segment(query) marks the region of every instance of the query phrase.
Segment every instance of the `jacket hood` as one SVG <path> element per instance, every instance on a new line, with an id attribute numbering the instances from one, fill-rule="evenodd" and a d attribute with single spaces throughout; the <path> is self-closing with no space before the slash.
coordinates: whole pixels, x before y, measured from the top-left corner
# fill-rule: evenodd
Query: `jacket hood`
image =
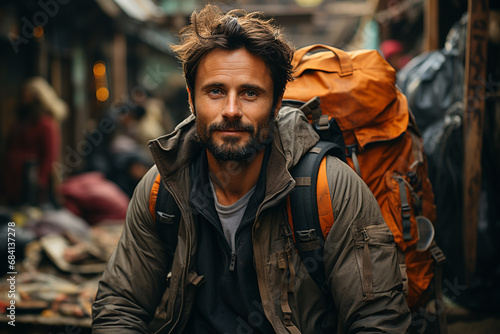
<path id="1" fill-rule="evenodd" d="M 197 140 L 196 133 L 195 118 L 192 114 L 178 124 L 174 130 L 170 133 L 155 139 L 149 141 L 149 146 L 154 160 L 164 179 L 167 178 L 179 170 L 187 166 L 192 160 L 201 150 L 200 146 Z"/>
<path id="2" fill-rule="evenodd" d="M 303 112 L 296 108 L 285 106 L 280 109 L 275 121 L 276 127 L 286 159 L 286 164 L 288 171 L 297 164 L 301 157 L 313 147 L 319 140 L 319 136 L 308 121 Z"/>

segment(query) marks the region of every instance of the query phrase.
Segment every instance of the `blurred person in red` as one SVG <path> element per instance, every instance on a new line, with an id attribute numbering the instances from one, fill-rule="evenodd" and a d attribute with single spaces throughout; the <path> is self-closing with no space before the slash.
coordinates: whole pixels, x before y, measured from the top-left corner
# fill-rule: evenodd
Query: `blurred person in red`
<path id="1" fill-rule="evenodd" d="M 41 205 L 49 203 L 55 204 L 53 193 L 52 165 L 59 158 L 61 145 L 60 123 L 66 116 L 68 111 L 67 104 L 59 98 L 51 85 L 44 79 L 40 77 L 34 77 L 27 80 L 22 88 L 20 100 L 15 122 L 10 128 L 10 132 L 7 138 L 4 180 L 7 204 L 12 206 L 25 205 Z"/>

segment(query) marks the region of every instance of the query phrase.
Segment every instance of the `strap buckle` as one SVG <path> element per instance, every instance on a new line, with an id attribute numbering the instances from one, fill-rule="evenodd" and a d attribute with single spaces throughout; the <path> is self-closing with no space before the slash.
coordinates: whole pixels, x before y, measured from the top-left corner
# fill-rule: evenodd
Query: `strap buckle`
<path id="1" fill-rule="evenodd" d="M 402 218 L 406 220 L 409 220 L 411 217 L 411 209 L 408 203 L 402 203 L 401 210 Z"/>
<path id="2" fill-rule="evenodd" d="M 296 239 L 297 242 L 307 242 L 311 241 L 318 240 L 317 234 L 315 229 L 308 229 L 310 230 L 295 231 Z"/>
<path id="3" fill-rule="evenodd" d="M 329 119 L 327 115 L 321 115 L 318 120 L 318 121 L 314 123 L 314 127 L 316 131 L 320 136 L 321 140 L 325 141 L 329 141 L 331 136 L 330 131 L 330 124 Z"/>
<path id="4" fill-rule="evenodd" d="M 156 211 L 159 221 L 166 224 L 174 224 L 174 220 L 176 217 L 175 215 L 159 211 Z"/>
<path id="5" fill-rule="evenodd" d="M 430 251 L 432 256 L 437 265 L 441 265 L 446 261 L 446 257 L 440 247 L 435 244 L 435 243 L 431 246 Z"/>

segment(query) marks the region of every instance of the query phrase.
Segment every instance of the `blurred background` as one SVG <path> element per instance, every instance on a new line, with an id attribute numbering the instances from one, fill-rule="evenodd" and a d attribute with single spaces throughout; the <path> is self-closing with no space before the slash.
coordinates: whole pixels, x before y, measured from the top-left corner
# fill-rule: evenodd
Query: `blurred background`
<path id="1" fill-rule="evenodd" d="M 177 31 L 188 23 L 191 11 L 202 8 L 207 1 L 194 0 L 2 0 L 0 5 L 0 245 L 3 253 L 14 254 L 8 240 L 8 228 L 15 228 L 15 268 L 1 262 L 1 274 L 16 271 L 17 302 L 16 321 L 17 333 L 74 333 L 89 332 L 90 308 L 104 264 L 119 237 L 130 198 L 137 183 L 153 163 L 146 144 L 149 140 L 169 132 L 188 114 L 186 90 L 180 67 L 168 45 L 177 41 Z M 499 169 L 500 146 L 499 61 L 500 29 L 498 0 L 240 0 L 218 2 L 226 9 L 241 8 L 247 11 L 259 11 L 282 26 L 287 37 L 297 48 L 316 43 L 331 45 L 346 50 L 377 49 L 396 70 L 400 87 L 407 94 L 423 136 L 438 207 L 438 238 L 448 258 L 445 276 L 448 286 L 450 332 L 487 333 L 500 332 L 498 303 L 500 275 L 499 246 L 494 238 L 500 230 Z M 471 275 L 464 263 L 463 203 L 463 146 L 464 92 L 467 82 L 464 72 L 472 62 L 465 54 L 474 46 L 467 34 L 467 19 L 478 14 L 484 47 L 474 50 L 484 74 L 476 99 L 482 102 L 479 150 L 482 154 L 476 164 L 483 173 L 478 186 L 477 236 L 473 254 L 476 264 Z M 2 278 L 0 304 L 0 331 L 12 331 L 8 323 L 9 283 Z M 481 10 L 488 13 L 486 20 L 481 21 Z"/>

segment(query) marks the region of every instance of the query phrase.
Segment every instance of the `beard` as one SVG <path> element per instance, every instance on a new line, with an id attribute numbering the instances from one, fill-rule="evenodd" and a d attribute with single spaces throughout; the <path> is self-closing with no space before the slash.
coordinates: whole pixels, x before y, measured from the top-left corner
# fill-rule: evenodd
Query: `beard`
<path id="1" fill-rule="evenodd" d="M 272 142 L 272 129 L 274 125 L 272 114 L 270 118 L 258 123 L 256 127 L 251 124 L 245 124 L 239 119 L 235 121 L 224 121 L 207 126 L 197 118 L 196 122 L 198 139 L 202 147 L 206 148 L 217 160 L 224 161 L 251 161 L 259 151 L 263 150 L 266 144 Z M 223 138 L 223 144 L 216 144 L 213 137 L 214 131 L 223 131 L 225 130 L 243 131 L 250 133 L 250 138 L 246 139 L 231 137 Z"/>

